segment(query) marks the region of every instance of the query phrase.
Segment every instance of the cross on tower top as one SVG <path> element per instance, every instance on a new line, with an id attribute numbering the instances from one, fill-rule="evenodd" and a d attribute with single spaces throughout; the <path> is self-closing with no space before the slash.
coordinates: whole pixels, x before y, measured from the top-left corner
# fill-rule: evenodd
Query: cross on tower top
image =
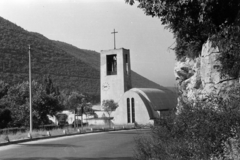
<path id="1" fill-rule="evenodd" d="M 111 34 L 114 34 L 114 49 L 116 49 L 116 45 L 115 34 L 119 32 L 117 32 L 116 33 L 115 28 L 113 33 L 112 31 Z"/>

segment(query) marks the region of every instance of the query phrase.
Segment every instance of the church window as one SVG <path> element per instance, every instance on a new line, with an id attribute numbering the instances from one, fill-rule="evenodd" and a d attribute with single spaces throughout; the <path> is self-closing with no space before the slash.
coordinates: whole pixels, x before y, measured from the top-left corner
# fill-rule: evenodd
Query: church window
<path id="1" fill-rule="evenodd" d="M 132 107 L 132 123 L 135 123 L 135 105 L 134 98 L 131 99 Z"/>
<path id="2" fill-rule="evenodd" d="M 129 73 L 128 62 L 128 56 L 129 55 L 125 54 L 125 59 L 126 71 L 127 75 Z"/>
<path id="3" fill-rule="evenodd" d="M 107 55 L 106 59 L 107 61 L 107 75 L 117 75 L 117 55 L 115 54 L 111 55 Z"/>
<path id="4" fill-rule="evenodd" d="M 127 98 L 127 122 L 130 123 L 131 123 L 130 118 L 131 118 L 130 109 L 130 100 L 131 99 Z"/>

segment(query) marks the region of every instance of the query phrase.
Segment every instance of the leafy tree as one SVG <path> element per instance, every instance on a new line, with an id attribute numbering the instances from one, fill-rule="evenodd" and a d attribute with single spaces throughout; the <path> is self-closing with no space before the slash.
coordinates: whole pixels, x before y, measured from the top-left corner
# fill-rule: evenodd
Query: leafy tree
<path id="1" fill-rule="evenodd" d="M 91 103 L 89 101 L 91 100 L 89 96 L 86 94 L 84 94 L 76 92 L 71 92 L 70 95 L 66 96 L 65 100 L 64 101 L 65 107 L 66 105 L 68 109 L 73 110 L 76 114 L 80 115 L 82 119 L 81 120 L 81 126 L 83 126 L 83 114 L 87 114 L 86 115 L 92 110 L 91 106 L 92 107 Z"/>
<path id="2" fill-rule="evenodd" d="M 29 124 L 30 119 L 29 114 L 29 86 L 28 82 L 23 82 L 23 83 L 15 85 L 9 88 L 8 91 L 7 95 L 2 98 L 1 101 L 7 109 L 11 111 L 12 122 L 11 120 L 10 126 L 17 127 L 24 126 L 28 126 Z M 33 109 L 32 113 L 33 117 L 33 123 L 34 127 L 36 127 L 42 124 L 44 124 L 48 123 L 48 119 L 47 115 L 53 115 L 57 113 L 59 111 L 63 109 L 63 107 L 59 102 L 58 97 L 54 95 L 50 95 L 46 94 L 45 90 L 44 90 L 42 85 L 34 81 L 32 83 L 32 93 L 33 95 L 32 99 Z"/>
<path id="3" fill-rule="evenodd" d="M 240 47 L 239 43 L 240 35 L 240 28 L 239 24 L 240 20 L 240 0 L 124 0 L 129 4 L 133 5 L 135 1 L 139 2 L 138 7 L 144 10 L 145 14 L 151 16 L 160 18 L 163 25 L 166 25 L 166 28 L 170 29 L 176 39 L 176 43 L 175 50 L 177 59 L 179 60 L 183 57 L 191 57 L 193 58 L 199 56 L 201 51 L 202 45 L 209 39 L 215 42 L 215 45 L 218 46 L 222 54 L 220 60 L 222 62 L 223 66 L 221 71 L 223 75 L 229 75 L 234 77 L 239 76 L 238 68 L 240 67 L 240 62 L 239 55 Z"/>
<path id="4" fill-rule="evenodd" d="M 104 111 L 108 114 L 109 122 L 109 129 L 111 127 L 111 123 L 110 119 L 111 113 L 117 109 L 118 105 L 119 104 L 113 101 L 115 100 L 103 100 L 102 104 L 103 108 Z"/>
<path id="5" fill-rule="evenodd" d="M 38 125 L 41 124 L 48 124 L 49 120 L 47 116 L 48 115 L 54 115 L 58 112 L 63 110 L 63 105 L 59 102 L 58 97 L 53 95 L 49 95 L 45 93 L 41 93 L 41 95 L 37 95 L 39 96 L 33 101 L 33 107 L 37 112 L 36 114 Z"/>
<path id="6" fill-rule="evenodd" d="M 27 105 L 29 95 L 28 84 L 27 82 L 23 82 L 25 83 L 15 85 L 10 87 L 6 96 L 4 96 L 1 100 L 4 104 L 11 112 L 12 120 L 10 125 L 14 127 L 26 126 L 28 124 L 25 122 L 29 122 L 30 121 L 26 119 L 29 119 L 29 108 L 28 103 Z"/>
<path id="7" fill-rule="evenodd" d="M 66 105 L 68 109 L 76 111 L 74 110 L 79 107 L 79 106 L 82 102 L 85 97 L 83 94 L 76 92 L 71 92 L 70 95 L 67 96 L 65 101 L 65 105 Z"/>

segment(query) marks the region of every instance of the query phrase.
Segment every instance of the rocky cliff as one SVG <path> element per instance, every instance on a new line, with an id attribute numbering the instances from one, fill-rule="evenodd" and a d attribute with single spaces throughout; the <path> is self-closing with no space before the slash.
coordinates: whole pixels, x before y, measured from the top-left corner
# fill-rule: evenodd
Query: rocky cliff
<path id="1" fill-rule="evenodd" d="M 177 62 L 174 71 L 176 79 L 178 85 L 179 93 L 181 96 L 183 102 L 188 103 L 195 104 L 193 103 L 200 100 L 203 101 L 207 101 L 211 95 L 212 96 L 221 95 L 222 93 L 227 91 L 231 86 L 237 84 L 239 80 L 228 77 L 222 77 L 220 71 L 221 64 L 218 60 L 219 55 L 221 54 L 218 49 L 213 47 L 211 42 L 207 41 L 202 48 L 201 55 L 194 59 L 184 58 Z M 181 107 L 181 102 L 179 98 L 178 103 L 178 112 Z"/>

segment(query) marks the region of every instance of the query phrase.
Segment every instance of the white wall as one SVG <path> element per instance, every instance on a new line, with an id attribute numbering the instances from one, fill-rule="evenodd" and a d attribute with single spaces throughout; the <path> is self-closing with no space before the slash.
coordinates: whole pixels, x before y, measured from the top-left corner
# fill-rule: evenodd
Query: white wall
<path id="1" fill-rule="evenodd" d="M 129 91 L 124 94 L 119 102 L 119 106 L 116 111 L 112 113 L 112 117 L 114 117 L 115 118 L 111 121 L 115 124 L 129 124 L 127 121 L 127 98 L 130 98 L 130 108 L 131 112 L 129 113 L 132 113 L 131 101 L 131 98 L 134 98 L 135 104 L 135 122 L 137 122 L 139 124 L 153 124 L 154 122 L 155 121 L 151 120 L 150 119 L 147 109 L 140 96 L 134 92 L 133 91 Z M 130 119 L 132 120 L 132 114 Z"/>

